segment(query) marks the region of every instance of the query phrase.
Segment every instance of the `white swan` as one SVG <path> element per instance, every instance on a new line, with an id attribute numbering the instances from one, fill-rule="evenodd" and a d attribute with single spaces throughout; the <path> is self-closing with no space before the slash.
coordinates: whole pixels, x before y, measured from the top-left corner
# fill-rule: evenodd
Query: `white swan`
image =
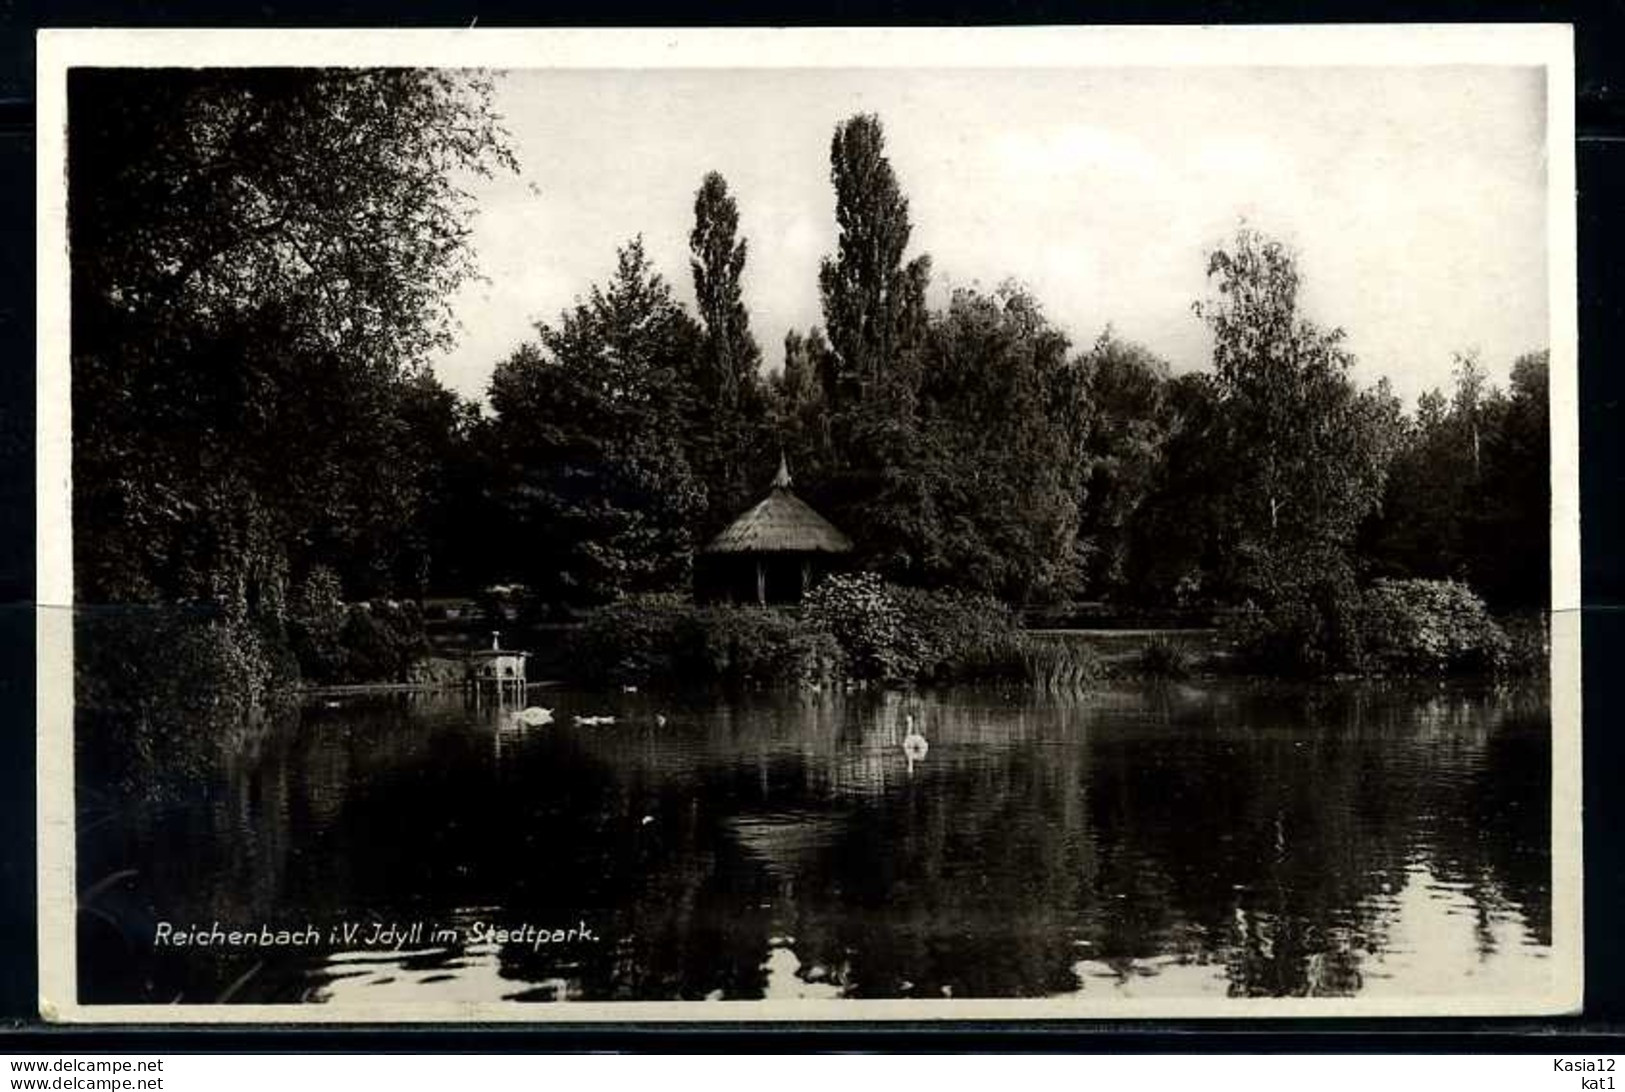
<path id="1" fill-rule="evenodd" d="M 915 763 L 925 760 L 930 744 L 914 725 L 914 719 L 911 714 L 906 716 L 906 733 L 902 741 L 902 749 L 907 759 L 908 765 L 908 772 L 912 775 Z"/>

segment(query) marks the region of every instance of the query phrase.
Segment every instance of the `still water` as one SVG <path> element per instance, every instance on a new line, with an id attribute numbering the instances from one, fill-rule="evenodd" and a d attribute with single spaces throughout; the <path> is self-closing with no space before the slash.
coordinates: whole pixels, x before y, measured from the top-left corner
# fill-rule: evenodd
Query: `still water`
<path id="1" fill-rule="evenodd" d="M 813 998 L 1433 996 L 1544 991 L 1551 965 L 1550 712 L 1542 690 L 1355 685 L 1324 687 L 1206 683 L 1116 686 L 1080 696 L 958 690 L 920 695 L 757 694 L 696 704 L 646 695 L 532 691 L 554 722 L 529 727 L 502 710 L 466 708 L 461 697 L 323 700 L 208 761 L 128 779 L 122 791 L 80 754 L 80 992 L 85 1002 L 390 1002 Z M 154 947 L 161 926 L 211 933 L 284 929 L 283 944 Z M 924 738 L 904 746 L 908 713 Z"/>

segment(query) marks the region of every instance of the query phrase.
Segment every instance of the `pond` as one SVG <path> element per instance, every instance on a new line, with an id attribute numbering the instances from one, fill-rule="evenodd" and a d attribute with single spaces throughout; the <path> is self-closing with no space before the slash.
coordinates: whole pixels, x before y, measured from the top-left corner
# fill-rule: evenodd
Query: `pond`
<path id="1" fill-rule="evenodd" d="M 81 750 L 79 844 L 81 1000 L 92 1002 L 370 1002 L 863 998 L 1427 996 L 1544 991 L 1551 968 L 1550 712 L 1543 689 L 1355 684 L 1316 687 L 1208 680 L 1158 685 L 1118 683 L 1079 696 L 972 690 L 913 695 L 809 692 L 684 701 L 647 694 L 532 690 L 530 702 L 553 709 L 553 722 L 530 727 L 502 709 L 468 707 L 460 696 L 320 700 L 208 761 L 184 765 L 157 754 L 139 792 L 114 790 Z M 229 930 L 256 933 L 253 943 L 218 939 Z M 905 740 L 911 713 L 924 740 Z"/>

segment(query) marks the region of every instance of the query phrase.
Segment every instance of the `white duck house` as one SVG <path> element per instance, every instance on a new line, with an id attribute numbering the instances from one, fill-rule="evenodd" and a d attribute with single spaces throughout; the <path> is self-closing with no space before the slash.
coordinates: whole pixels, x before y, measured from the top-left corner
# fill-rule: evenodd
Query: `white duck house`
<path id="1" fill-rule="evenodd" d="M 506 692 L 515 691 L 522 695 L 527 685 L 527 662 L 530 652 L 500 648 L 500 632 L 493 632 L 492 648 L 468 653 L 465 659 L 465 684 L 478 691 L 488 687 L 500 695 Z"/>

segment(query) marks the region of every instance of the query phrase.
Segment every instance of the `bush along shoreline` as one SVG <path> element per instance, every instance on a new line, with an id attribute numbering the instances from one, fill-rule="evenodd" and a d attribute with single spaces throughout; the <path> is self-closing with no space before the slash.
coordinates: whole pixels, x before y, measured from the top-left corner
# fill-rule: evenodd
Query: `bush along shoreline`
<path id="1" fill-rule="evenodd" d="M 125 773 L 165 768 L 182 778 L 216 746 L 243 747 L 306 697 L 326 690 L 442 687 L 461 683 L 461 662 L 434 656 L 417 604 L 398 601 L 344 602 L 332 573 L 318 567 L 285 598 L 281 581 L 270 581 L 253 602 L 238 588 L 210 602 L 82 607 L 75 612 L 74 658 L 76 743 L 85 759 Z"/>
<path id="2" fill-rule="evenodd" d="M 1204 674 L 1313 679 L 1536 676 L 1547 670 L 1547 630 L 1539 617 L 1496 619 L 1468 586 L 1449 580 L 1377 580 L 1368 587 L 1296 588 L 1266 609 L 1249 604 L 1215 633 L 1227 654 L 1205 654 L 1176 634 L 1153 634 L 1127 655 L 1109 659 L 1086 641 L 1023 629 L 1015 612 L 992 597 L 893 586 L 872 573 L 831 577 L 813 590 L 800 608 L 700 607 L 676 595 L 634 597 L 590 612 L 568 641 L 569 682 L 589 687 L 650 686 L 679 689 L 791 686 L 915 686 L 985 683 L 1060 691 L 1085 689 L 1108 677 L 1175 680 Z"/>
<path id="3" fill-rule="evenodd" d="M 562 630 L 561 681 L 589 688 L 642 687 L 695 691 L 789 687 L 844 688 L 983 684 L 1077 693 L 1108 677 L 1162 680 L 1221 675 L 1311 679 L 1540 676 L 1547 668 L 1550 636 L 1539 615 L 1496 619 L 1467 585 L 1447 580 L 1378 580 L 1362 590 L 1349 583 L 1293 586 L 1265 608 L 1249 604 L 1213 635 L 1224 652 L 1204 651 L 1175 634 L 1153 634 L 1115 658 L 1084 640 L 1024 629 L 1016 612 L 991 596 L 896 586 L 871 573 L 828 577 L 797 607 L 700 606 L 677 593 L 631 597 L 593 610 Z M 461 660 L 435 653 L 415 603 L 344 603 L 326 574 L 316 573 L 293 593 L 280 616 L 198 607 L 82 610 L 76 643 L 77 716 L 88 737 L 116 737 L 144 760 L 203 737 L 221 741 L 303 696 L 330 690 L 455 687 L 461 683 Z"/>
<path id="4" fill-rule="evenodd" d="M 903 686 L 977 682 L 1020 683 L 1052 688 L 1084 686 L 1099 677 L 1098 662 L 1088 649 L 1070 647 L 1025 633 L 1012 610 L 990 597 L 892 586 L 871 573 L 826 578 L 798 608 L 699 607 L 678 596 L 640 596 L 592 611 L 570 641 L 571 681 L 589 686 L 648 685 L 687 689 L 723 686 Z"/>
<path id="5" fill-rule="evenodd" d="M 1264 609 L 1250 603 L 1228 626 L 1242 672 L 1291 677 L 1362 676 L 1371 677 L 1539 675 L 1548 669 L 1549 635 L 1545 620 L 1539 616 L 1496 619 L 1472 588 L 1453 580 L 1379 579 L 1362 590 L 1348 581 L 1325 581 L 1293 588 Z"/>

